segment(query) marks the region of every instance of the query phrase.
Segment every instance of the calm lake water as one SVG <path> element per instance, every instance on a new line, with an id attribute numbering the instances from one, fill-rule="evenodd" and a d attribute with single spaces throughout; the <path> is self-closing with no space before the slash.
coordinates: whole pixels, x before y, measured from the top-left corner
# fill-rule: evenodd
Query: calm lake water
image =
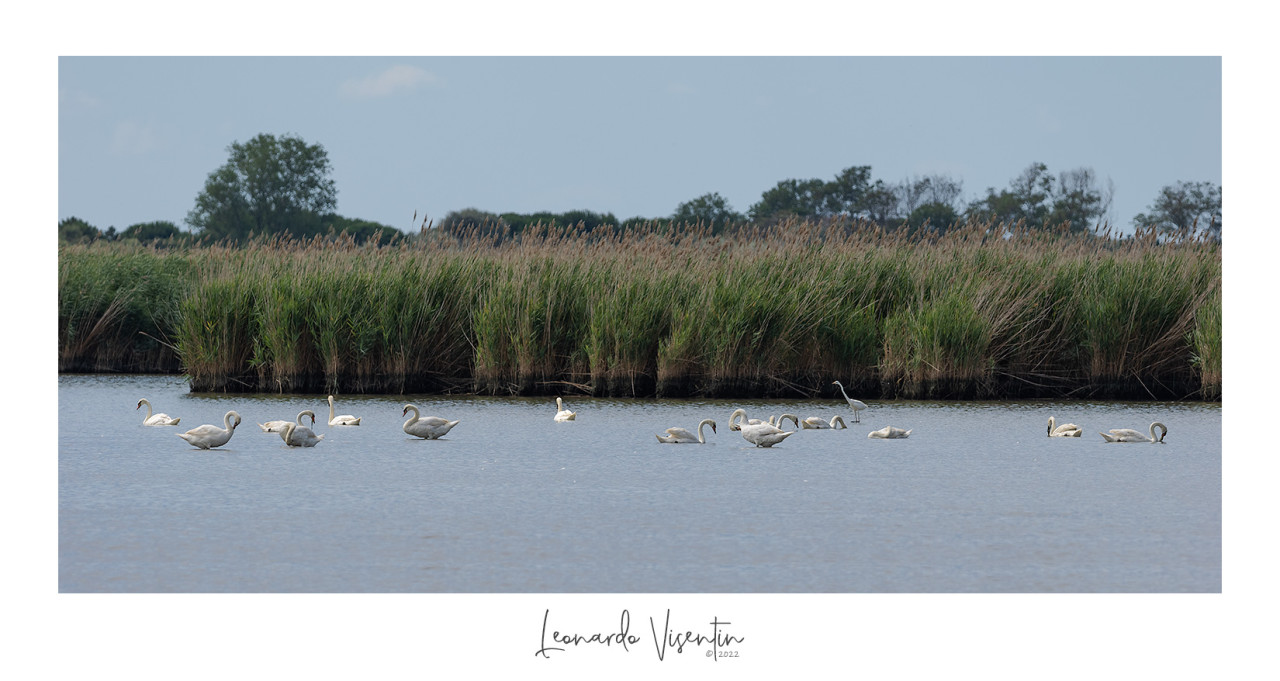
<path id="1" fill-rule="evenodd" d="M 578 420 L 556 424 L 554 398 L 338 396 L 337 410 L 364 418 L 359 427 L 328 427 L 326 396 L 189 394 L 186 382 L 170 376 L 59 376 L 59 575 L 61 592 L 792 593 L 842 592 L 1221 592 L 1221 405 L 1200 403 L 988 402 L 966 403 L 874 402 L 848 430 L 803 430 L 771 449 L 757 449 L 727 427 L 729 414 L 739 406 L 754 418 L 787 412 L 805 416 L 853 415 L 843 400 L 646 400 L 566 398 Z M 301 409 L 315 410 L 322 443 L 296 450 L 256 425 L 271 419 L 293 419 Z M 228 445 L 210 452 L 193 448 L 175 434 L 202 424 L 221 424 L 229 408 L 244 419 Z M 413 439 L 401 430 L 403 405 L 462 422 L 441 441 Z M 1145 431 L 1153 420 L 1169 426 L 1165 444 L 1106 444 L 1097 431 L 1124 426 Z M 653 436 L 675 425 L 693 430 L 703 417 L 718 421 L 706 445 L 660 445 Z M 135 405 L 141 397 L 182 422 L 179 427 L 145 427 Z M 1046 438 L 1050 415 L 1086 428 L 1082 438 Z M 889 424 L 914 430 L 907 440 L 869 440 L 866 433 Z"/>

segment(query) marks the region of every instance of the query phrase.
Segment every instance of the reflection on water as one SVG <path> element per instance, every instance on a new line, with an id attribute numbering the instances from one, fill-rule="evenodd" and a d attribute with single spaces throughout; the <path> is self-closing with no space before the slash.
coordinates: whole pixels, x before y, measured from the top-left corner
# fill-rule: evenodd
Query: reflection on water
<path id="1" fill-rule="evenodd" d="M 173 377 L 65 376 L 59 378 L 59 542 L 61 592 L 1215 592 L 1221 591 L 1221 408 L 1219 404 L 995 402 L 970 403 L 872 402 L 856 424 L 843 400 L 645 400 L 565 398 L 578 420 L 557 424 L 555 399 L 411 396 L 339 396 L 338 411 L 363 418 L 359 427 L 329 427 L 326 396 L 194 395 Z M 803 430 L 772 449 L 757 449 L 728 428 L 729 413 L 739 406 L 756 418 L 784 412 L 850 420 L 849 430 Z M 302 408 L 316 411 L 321 444 L 294 450 L 256 424 L 295 416 Z M 219 424 L 230 408 L 245 419 L 226 447 L 208 451 L 194 449 L 175 434 L 202 424 Z M 403 405 L 462 422 L 441 441 L 413 439 L 401 430 Z M 1165 444 L 1106 444 L 1097 432 L 1120 426 L 1144 431 L 1156 419 L 1170 427 Z M 661 445 L 654 436 L 675 425 L 694 430 L 704 417 L 718 422 L 706 445 Z M 135 405 L 141 396 L 182 421 L 180 427 L 145 427 Z M 1046 438 L 1048 416 L 1082 425 L 1082 438 Z M 869 440 L 866 433 L 887 425 L 913 429 L 909 440 Z"/>

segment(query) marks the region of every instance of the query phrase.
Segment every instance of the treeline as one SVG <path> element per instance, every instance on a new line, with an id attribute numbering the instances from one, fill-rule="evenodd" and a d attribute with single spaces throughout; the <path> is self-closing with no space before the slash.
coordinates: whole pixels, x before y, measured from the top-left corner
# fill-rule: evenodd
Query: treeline
<path id="1" fill-rule="evenodd" d="M 124 242 L 65 245 L 59 251 L 59 350 L 61 371 L 182 371 L 196 391 L 542 394 L 572 392 L 614 396 L 829 396 L 837 378 L 863 398 L 1005 398 L 1028 397 L 1219 399 L 1221 387 L 1221 261 L 1219 244 L 1206 238 L 1162 238 L 1152 229 L 1122 241 L 973 220 L 946 233 L 889 231 L 865 222 L 794 220 L 714 231 L 708 226 L 595 227 L 589 234 L 535 223 L 505 241 L 485 233 L 427 235 L 388 246 L 346 239 L 257 239 L 244 244 L 162 249 Z"/>

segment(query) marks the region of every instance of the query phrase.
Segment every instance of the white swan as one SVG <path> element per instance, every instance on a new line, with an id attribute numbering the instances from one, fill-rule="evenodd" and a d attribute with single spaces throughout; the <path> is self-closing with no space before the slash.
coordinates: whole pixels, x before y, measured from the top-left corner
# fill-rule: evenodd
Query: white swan
<path id="1" fill-rule="evenodd" d="M 450 421 L 446 419 L 432 416 L 420 417 L 419 409 L 415 405 L 409 404 L 404 407 L 402 416 L 412 411 L 413 415 L 403 425 L 404 433 L 430 440 L 438 439 L 446 434 L 459 423 L 459 420 Z"/>
<path id="2" fill-rule="evenodd" d="M 290 423 L 296 423 L 285 420 L 274 420 L 264 423 L 258 424 L 263 432 L 283 432 Z M 313 426 L 315 422 L 315 415 L 313 411 L 309 410 L 303 410 L 297 416 L 296 425 L 300 426 L 304 426 L 303 420 L 304 416 L 310 416 Z"/>
<path id="3" fill-rule="evenodd" d="M 286 422 L 286 426 L 279 432 L 285 444 L 291 447 L 313 447 L 325 438 L 324 434 L 317 436 L 310 428 L 291 422 Z"/>
<path id="4" fill-rule="evenodd" d="M 868 438 L 887 439 L 900 439 L 907 438 L 913 430 L 906 430 L 891 426 L 887 426 L 879 430 L 873 431 L 868 434 Z"/>
<path id="5" fill-rule="evenodd" d="M 659 442 L 676 444 L 683 443 L 692 443 L 705 444 L 706 440 L 704 439 L 703 427 L 709 424 L 715 434 L 716 430 L 716 422 L 711 419 L 704 419 L 697 425 L 697 433 L 696 437 L 687 429 L 679 427 L 670 428 L 665 431 L 668 435 L 655 435 Z"/>
<path id="6" fill-rule="evenodd" d="M 783 421 L 790 419 L 798 430 L 801 427 L 800 420 L 796 415 L 787 413 L 785 413 L 780 416 L 776 417 L 771 416 L 768 422 L 781 430 Z"/>
<path id="7" fill-rule="evenodd" d="M 1057 425 L 1054 416 L 1049 416 L 1047 431 L 1049 437 L 1080 437 L 1083 431 L 1079 426 L 1073 423 L 1069 423 Z"/>
<path id="8" fill-rule="evenodd" d="M 208 449 L 212 447 L 220 447 L 229 441 L 235 429 L 241 422 L 241 416 L 233 410 L 227 412 L 224 418 L 224 428 L 206 424 L 177 435 L 199 449 Z"/>
<path id="9" fill-rule="evenodd" d="M 561 397 L 556 397 L 557 409 L 558 410 L 554 418 L 555 421 L 568 421 L 576 419 L 576 413 L 572 411 L 568 410 L 563 407 L 563 402 Z"/>
<path id="10" fill-rule="evenodd" d="M 1133 429 L 1112 429 L 1107 433 L 1100 433 L 1106 442 L 1138 442 L 1163 443 L 1164 438 L 1168 431 L 1164 423 L 1154 422 L 1149 426 L 1149 435 L 1144 435 L 1138 431 Z M 1156 439 L 1155 430 L 1158 426 L 1161 430 L 1160 438 Z"/>
<path id="11" fill-rule="evenodd" d="M 840 415 L 834 415 L 829 422 L 824 421 L 821 417 L 808 417 L 802 420 L 799 424 L 803 429 L 843 429 L 848 427 Z"/>
<path id="12" fill-rule="evenodd" d="M 859 412 L 867 408 L 866 404 L 858 400 L 850 398 L 845 391 L 842 384 L 838 381 L 833 381 L 833 384 L 839 386 L 842 394 L 855 414 L 855 422 L 860 422 L 860 416 Z"/>
<path id="13" fill-rule="evenodd" d="M 180 418 L 172 418 L 164 413 L 157 413 L 153 415 L 151 403 L 146 398 L 142 398 L 138 402 L 136 409 L 140 408 L 145 404 L 147 408 L 146 416 L 144 417 L 143 424 L 149 426 L 161 426 L 178 425 Z"/>
<path id="14" fill-rule="evenodd" d="M 328 425 L 335 426 L 356 426 L 360 425 L 361 418 L 358 418 L 351 415 L 339 415 L 335 416 L 334 399 L 334 395 L 329 395 L 328 400 L 330 411 Z"/>
<path id="15" fill-rule="evenodd" d="M 784 431 L 770 424 L 746 424 L 741 426 L 741 433 L 743 438 L 759 447 L 771 447 L 798 431 Z"/>
<path id="16" fill-rule="evenodd" d="M 740 431 L 742 425 L 747 424 L 754 425 L 765 424 L 768 422 L 758 419 L 747 419 L 745 410 L 740 408 L 733 411 L 729 419 L 729 429 L 733 431 Z"/>

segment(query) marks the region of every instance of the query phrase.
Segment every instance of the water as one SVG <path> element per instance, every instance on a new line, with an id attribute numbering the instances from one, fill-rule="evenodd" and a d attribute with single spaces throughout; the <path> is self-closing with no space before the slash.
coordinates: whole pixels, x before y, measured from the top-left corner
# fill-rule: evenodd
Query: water
<path id="1" fill-rule="evenodd" d="M 59 575 L 61 592 L 820 593 L 905 592 L 1221 592 L 1221 408 L 1219 404 L 873 402 L 849 430 L 803 430 L 772 449 L 756 449 L 727 427 L 730 411 L 741 406 L 754 418 L 787 411 L 805 416 L 853 415 L 842 400 L 642 400 L 567 398 L 578 420 L 556 424 L 554 398 L 338 396 L 337 411 L 364 417 L 360 427 L 328 427 L 325 396 L 195 395 L 173 377 L 59 376 Z M 288 449 L 277 434 L 260 432 L 257 422 L 292 418 L 302 409 L 314 409 L 324 441 L 310 449 Z M 203 423 L 219 424 L 229 408 L 245 420 L 221 450 L 198 451 L 175 435 Z M 462 423 L 438 442 L 411 438 L 401 431 L 405 403 Z M 1170 427 L 1165 444 L 1106 444 L 1096 431 L 1117 427 L 1145 428 L 1157 419 Z M 706 445 L 659 445 L 654 435 L 676 425 L 694 430 L 701 418 L 715 418 L 719 428 Z M 135 403 L 142 397 L 183 422 L 177 427 L 143 427 Z M 1045 438 L 1048 416 L 1084 426 L 1083 438 Z M 865 434 L 887 424 L 914 429 L 907 440 L 871 440 Z"/>

